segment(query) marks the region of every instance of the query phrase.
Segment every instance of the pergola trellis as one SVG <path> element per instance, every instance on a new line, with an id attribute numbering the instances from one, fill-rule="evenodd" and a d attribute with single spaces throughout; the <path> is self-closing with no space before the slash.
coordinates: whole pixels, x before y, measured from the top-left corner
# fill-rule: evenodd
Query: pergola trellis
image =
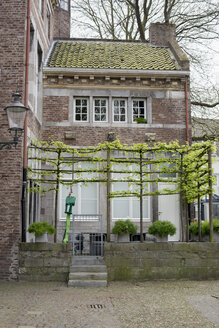
<path id="1" fill-rule="evenodd" d="M 110 241 L 111 223 L 111 204 L 110 199 L 117 197 L 136 197 L 139 199 L 140 213 L 140 240 L 143 241 L 143 200 L 145 196 L 180 194 L 180 210 L 182 241 L 189 241 L 189 231 L 188 204 L 198 200 L 199 239 L 201 236 L 200 198 L 209 193 L 210 241 L 213 241 L 212 198 L 212 187 L 213 183 L 212 168 L 212 152 L 214 149 L 213 143 L 209 142 L 180 146 L 176 141 L 169 144 L 163 143 L 159 143 L 152 146 L 147 144 L 121 145 L 118 139 L 112 143 L 107 142 L 94 147 L 89 147 L 73 148 L 61 142 L 43 142 L 35 141 L 29 148 L 29 162 L 28 179 L 36 182 L 42 187 L 36 190 L 38 192 L 55 191 L 55 225 L 57 229 L 58 214 L 57 209 L 59 190 L 60 184 L 67 185 L 71 185 L 79 183 L 105 183 L 107 187 L 107 241 Z M 132 188 L 118 191 L 113 191 L 111 186 L 118 182 L 126 182 Z M 167 188 L 159 189 L 159 183 L 167 184 Z M 80 163 L 88 163 L 86 168 L 77 166 Z M 33 165 L 33 162 L 41 163 L 41 165 Z"/>

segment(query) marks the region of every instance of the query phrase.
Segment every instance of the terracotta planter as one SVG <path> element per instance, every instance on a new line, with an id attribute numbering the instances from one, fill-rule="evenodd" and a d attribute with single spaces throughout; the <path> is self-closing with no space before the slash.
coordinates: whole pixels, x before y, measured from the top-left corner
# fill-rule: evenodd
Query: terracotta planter
<path id="1" fill-rule="evenodd" d="M 42 234 L 44 235 L 36 236 L 35 234 L 35 242 L 48 242 L 48 234 L 46 233 Z"/>

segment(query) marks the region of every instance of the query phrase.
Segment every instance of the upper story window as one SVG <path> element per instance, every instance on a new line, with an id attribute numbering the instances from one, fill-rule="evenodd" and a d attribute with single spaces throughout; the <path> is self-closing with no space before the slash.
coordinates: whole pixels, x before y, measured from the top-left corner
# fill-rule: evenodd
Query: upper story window
<path id="1" fill-rule="evenodd" d="M 107 122 L 108 120 L 108 103 L 107 99 L 103 98 L 95 98 L 94 101 L 94 122 Z"/>
<path id="2" fill-rule="evenodd" d="M 127 103 L 126 99 L 114 99 L 113 102 L 113 122 L 126 122 L 127 120 Z"/>
<path id="3" fill-rule="evenodd" d="M 74 103 L 75 101 L 74 108 L 74 120 L 77 121 L 84 122 L 88 122 L 88 98 L 75 98 Z"/>
<path id="4" fill-rule="evenodd" d="M 133 99 L 132 102 L 132 119 L 134 123 L 136 119 L 140 117 L 146 119 L 146 101 L 143 99 Z"/>
<path id="5" fill-rule="evenodd" d="M 50 29 L 51 21 L 50 23 L 51 14 L 51 10 L 49 6 L 47 4 L 47 8 L 46 21 L 46 31 L 48 38 L 49 40 L 50 38 Z"/>
<path id="6" fill-rule="evenodd" d="M 60 0 L 60 8 L 62 8 L 64 10 L 68 11 L 69 7 L 68 0 Z"/>

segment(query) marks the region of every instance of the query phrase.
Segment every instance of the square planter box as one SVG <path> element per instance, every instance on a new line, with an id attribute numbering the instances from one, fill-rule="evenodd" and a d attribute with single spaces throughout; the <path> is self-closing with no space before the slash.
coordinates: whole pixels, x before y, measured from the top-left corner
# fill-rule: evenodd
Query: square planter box
<path id="1" fill-rule="evenodd" d="M 43 243 L 48 242 L 48 234 L 46 233 L 42 234 L 44 235 L 36 236 L 35 234 L 35 242 L 45 242 Z"/>
<path id="2" fill-rule="evenodd" d="M 168 242 L 168 236 L 164 236 L 160 237 L 159 235 L 156 235 L 156 242 Z"/>
<path id="3" fill-rule="evenodd" d="M 130 236 L 127 232 L 127 234 L 119 235 L 117 237 L 117 242 L 120 243 L 126 242 L 130 242 Z"/>

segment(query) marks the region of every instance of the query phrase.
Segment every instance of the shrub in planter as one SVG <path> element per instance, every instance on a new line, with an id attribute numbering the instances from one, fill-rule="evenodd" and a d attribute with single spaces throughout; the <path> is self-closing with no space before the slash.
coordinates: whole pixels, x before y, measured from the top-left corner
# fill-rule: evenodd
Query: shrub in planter
<path id="1" fill-rule="evenodd" d="M 123 235 L 127 233 L 134 234 L 136 234 L 137 230 L 137 226 L 132 223 L 129 219 L 125 220 L 120 220 L 116 221 L 114 226 L 112 230 L 113 235 L 114 234 Z"/>
<path id="2" fill-rule="evenodd" d="M 208 236 L 210 233 L 210 225 L 209 221 L 202 221 L 201 224 L 201 235 L 204 236 Z M 197 236 L 198 234 L 198 222 L 194 222 L 189 225 L 189 230 L 193 235 Z M 213 231 L 217 233 L 219 233 L 219 219 L 214 219 L 213 222 Z"/>
<path id="3" fill-rule="evenodd" d="M 35 234 L 35 236 L 41 236 L 45 233 L 51 234 L 55 233 L 56 229 L 50 224 L 48 222 L 44 221 L 45 222 L 36 222 L 30 225 L 28 229 L 29 232 Z"/>
<path id="4" fill-rule="evenodd" d="M 156 221 L 150 226 L 149 226 L 148 230 L 149 234 L 150 234 L 157 236 L 162 237 L 170 235 L 172 236 L 173 235 L 176 233 L 176 227 L 169 221 L 158 221 L 160 220 Z"/>
<path id="5" fill-rule="evenodd" d="M 219 219 L 214 219 L 213 222 L 213 230 L 217 233 L 219 233 Z"/>
<path id="6" fill-rule="evenodd" d="M 147 123 L 147 119 L 146 119 L 142 117 L 138 117 L 134 120 L 139 124 L 146 124 Z"/>
<path id="7" fill-rule="evenodd" d="M 210 231 L 210 226 L 208 221 L 203 221 L 205 222 L 201 222 L 201 235 L 204 236 L 209 235 Z M 194 235 L 194 236 L 198 236 L 198 222 L 192 222 L 189 227 L 189 229 L 190 233 Z"/>

